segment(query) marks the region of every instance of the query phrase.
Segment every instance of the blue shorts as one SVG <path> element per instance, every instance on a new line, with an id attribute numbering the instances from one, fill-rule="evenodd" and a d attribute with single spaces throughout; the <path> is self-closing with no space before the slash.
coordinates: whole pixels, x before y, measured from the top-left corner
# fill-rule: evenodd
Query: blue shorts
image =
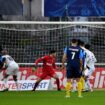
<path id="1" fill-rule="evenodd" d="M 80 78 L 82 76 L 82 72 L 81 72 L 80 68 L 74 67 L 67 67 L 66 73 L 67 79 L 72 78 Z"/>

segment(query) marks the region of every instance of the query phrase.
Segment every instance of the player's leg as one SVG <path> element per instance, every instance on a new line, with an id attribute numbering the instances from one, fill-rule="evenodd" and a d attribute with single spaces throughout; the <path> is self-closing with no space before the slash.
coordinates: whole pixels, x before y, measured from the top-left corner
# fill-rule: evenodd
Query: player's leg
<path id="1" fill-rule="evenodd" d="M 88 82 L 87 82 L 89 77 L 88 74 L 89 74 L 89 70 L 87 68 L 84 72 L 85 82 L 85 91 L 88 91 L 89 89 Z"/>
<path id="2" fill-rule="evenodd" d="M 44 79 L 41 78 L 38 78 L 36 82 L 32 91 L 35 91 L 40 82 Z"/>
<path id="3" fill-rule="evenodd" d="M 3 79 L 5 85 L 5 89 L 2 91 L 8 91 L 8 86 L 7 81 L 8 83 L 8 78 L 9 74 L 5 74 L 4 78 Z"/>
<path id="4" fill-rule="evenodd" d="M 90 68 L 87 73 L 86 78 L 86 86 L 88 86 L 88 89 L 92 92 L 93 91 L 92 87 L 90 83 L 89 77 L 93 74 L 94 70 L 94 68 Z"/>
<path id="5" fill-rule="evenodd" d="M 18 64 L 14 64 L 13 69 L 14 69 L 13 72 L 13 80 L 15 81 L 17 90 L 19 90 L 18 85 L 18 79 L 17 81 L 18 76 L 19 68 Z"/>
<path id="6" fill-rule="evenodd" d="M 77 90 L 77 82 L 73 77 L 72 82 L 72 92 L 78 91 Z"/>
<path id="7" fill-rule="evenodd" d="M 37 87 L 42 80 L 47 77 L 47 73 L 45 72 L 42 73 L 42 74 L 37 80 L 34 86 L 32 91 L 35 91 Z"/>
<path id="8" fill-rule="evenodd" d="M 8 76 L 12 74 L 12 72 L 11 67 L 8 67 L 6 71 L 6 75 L 5 73 L 3 80 L 5 85 L 5 89 L 2 91 L 8 91 L 8 83 L 7 85 L 8 80 Z"/>
<path id="9" fill-rule="evenodd" d="M 13 80 L 15 81 L 17 90 L 19 89 L 18 86 L 17 75 L 13 75 Z"/>
<path id="10" fill-rule="evenodd" d="M 92 93 L 93 90 L 91 86 L 89 78 L 87 76 L 86 81 L 86 85 L 85 83 L 86 91 L 89 91 L 89 89 Z"/>
<path id="11" fill-rule="evenodd" d="M 71 91 L 72 83 L 71 81 L 73 73 L 72 72 L 68 67 L 66 71 L 67 80 L 65 88 L 66 92 L 66 96 L 67 98 L 70 97 L 71 93 L 70 95 Z"/>
<path id="12" fill-rule="evenodd" d="M 77 84 L 78 96 L 78 97 L 82 97 L 82 85 L 81 80 L 80 80 L 82 75 L 82 71 L 80 71 L 79 67 L 78 67 L 74 69 L 75 71 L 74 77 L 76 78 Z"/>
<path id="13" fill-rule="evenodd" d="M 65 88 L 66 92 L 66 96 L 67 98 L 71 96 L 70 92 L 71 93 L 72 82 L 71 84 L 71 79 L 67 78 L 67 80 Z"/>
<path id="14" fill-rule="evenodd" d="M 84 91 L 85 87 L 85 80 L 83 76 L 80 78 L 80 79 L 82 86 L 82 91 Z"/>
<path id="15" fill-rule="evenodd" d="M 82 84 L 80 80 L 80 78 L 75 79 L 77 80 L 77 85 L 78 93 L 78 97 L 82 97 Z"/>
<path id="16" fill-rule="evenodd" d="M 56 78 L 57 89 L 58 91 L 62 90 L 60 88 L 60 81 L 58 75 L 56 73 L 52 73 L 52 76 L 55 80 Z"/>

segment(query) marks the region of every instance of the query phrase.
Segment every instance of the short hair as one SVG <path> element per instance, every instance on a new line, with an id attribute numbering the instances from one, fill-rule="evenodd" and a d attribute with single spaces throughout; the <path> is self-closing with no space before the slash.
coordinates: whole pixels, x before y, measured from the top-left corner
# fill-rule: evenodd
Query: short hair
<path id="1" fill-rule="evenodd" d="M 56 51 L 54 50 L 50 50 L 49 53 L 50 54 L 56 53 Z"/>
<path id="2" fill-rule="evenodd" d="M 86 44 L 85 47 L 86 49 L 90 49 L 90 44 Z"/>
<path id="3" fill-rule="evenodd" d="M 77 43 L 77 39 L 72 39 L 71 42 L 73 43 Z"/>
<path id="4" fill-rule="evenodd" d="M 3 49 L 2 52 L 3 55 L 9 54 L 8 53 L 7 49 Z"/>
<path id="5" fill-rule="evenodd" d="M 85 45 L 84 41 L 83 41 L 79 39 L 78 40 L 78 45 L 80 46 L 84 46 Z"/>

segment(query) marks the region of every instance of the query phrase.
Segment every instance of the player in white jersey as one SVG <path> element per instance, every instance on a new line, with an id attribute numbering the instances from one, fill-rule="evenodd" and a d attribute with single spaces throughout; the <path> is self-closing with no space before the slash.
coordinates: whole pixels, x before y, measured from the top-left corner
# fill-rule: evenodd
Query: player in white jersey
<path id="1" fill-rule="evenodd" d="M 78 39 L 79 43 L 78 45 L 83 49 L 85 57 L 83 60 L 83 69 L 84 75 L 81 79 L 82 87 L 83 91 L 88 90 L 86 88 L 88 85 L 88 88 L 91 92 L 92 90 L 92 88 L 90 84 L 89 77 L 91 76 L 95 69 L 95 66 L 94 65 L 96 61 L 96 59 L 93 53 L 89 50 L 90 46 L 87 44 L 86 46 L 83 41 L 79 40 Z M 74 91 L 76 87 L 75 82 L 73 87 Z"/>
<path id="2" fill-rule="evenodd" d="M 17 86 L 17 79 L 19 68 L 18 64 L 15 62 L 13 58 L 9 55 L 8 54 L 7 50 L 3 50 L 2 53 L 3 56 L 1 57 L 5 58 L 5 64 L 4 64 L 6 69 L 6 73 L 4 77 L 4 82 L 6 87 L 7 88 L 2 91 L 8 91 L 8 87 L 7 82 L 8 76 L 12 75 L 14 80 L 16 83 Z"/>
<path id="3" fill-rule="evenodd" d="M 95 62 L 97 61 L 95 55 L 93 54 L 94 53 L 89 50 L 90 49 L 90 45 L 86 44 L 85 46 L 86 50 L 85 48 L 86 55 L 86 59 L 85 64 L 86 62 L 86 68 L 84 72 L 85 78 L 86 78 L 85 87 L 89 87 L 87 88 L 91 91 L 93 91 L 93 90 L 90 83 L 89 78 L 93 73 L 95 70 Z"/>

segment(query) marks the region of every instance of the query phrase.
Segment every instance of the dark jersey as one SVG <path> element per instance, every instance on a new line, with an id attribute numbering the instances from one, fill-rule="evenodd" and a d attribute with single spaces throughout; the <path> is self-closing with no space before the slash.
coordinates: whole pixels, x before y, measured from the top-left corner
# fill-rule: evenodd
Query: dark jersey
<path id="1" fill-rule="evenodd" d="M 64 52 L 67 56 L 67 71 L 66 72 L 67 78 L 80 78 L 82 73 L 81 74 L 80 65 L 80 58 L 82 61 L 83 57 L 83 53 L 80 47 L 76 46 L 71 46 L 66 48 L 65 48 Z"/>
<path id="2" fill-rule="evenodd" d="M 80 59 L 83 59 L 83 53 L 80 47 L 76 46 L 69 46 L 71 47 L 66 47 L 64 51 L 65 54 L 66 52 L 67 58 L 67 66 L 80 66 Z"/>

